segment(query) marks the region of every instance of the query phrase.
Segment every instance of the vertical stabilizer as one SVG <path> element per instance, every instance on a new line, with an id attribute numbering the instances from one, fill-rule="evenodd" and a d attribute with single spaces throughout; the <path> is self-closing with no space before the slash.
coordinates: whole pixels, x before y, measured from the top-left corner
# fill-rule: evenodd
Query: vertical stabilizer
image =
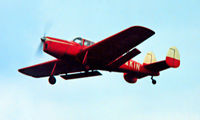
<path id="1" fill-rule="evenodd" d="M 144 59 L 144 63 L 142 64 L 150 64 L 156 62 L 156 58 L 154 53 L 152 52 L 148 52 L 145 57 Z"/>
<path id="2" fill-rule="evenodd" d="M 170 48 L 169 48 L 166 58 L 166 62 L 168 66 L 176 68 L 180 66 L 180 55 L 178 49 L 174 46 Z"/>

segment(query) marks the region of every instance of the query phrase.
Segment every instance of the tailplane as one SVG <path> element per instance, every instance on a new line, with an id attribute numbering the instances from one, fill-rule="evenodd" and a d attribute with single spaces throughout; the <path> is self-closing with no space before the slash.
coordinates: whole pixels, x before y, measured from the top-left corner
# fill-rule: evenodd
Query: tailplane
<path id="1" fill-rule="evenodd" d="M 155 55 L 151 52 L 147 53 L 146 58 L 145 56 L 144 62 L 143 64 L 146 69 L 153 71 L 161 71 L 171 67 L 174 68 L 176 68 L 180 66 L 180 55 L 177 48 L 176 47 L 173 47 L 169 48 L 169 49 L 167 53 L 166 60 L 158 61 L 156 61 Z"/>
<path id="2" fill-rule="evenodd" d="M 152 76 L 156 76 L 160 74 L 158 73 L 163 70 L 165 70 L 169 68 L 178 68 L 180 65 L 180 55 L 177 48 L 173 46 L 174 47 L 169 48 L 168 52 L 167 53 L 166 59 L 161 61 L 157 61 L 156 63 L 155 55 L 151 52 L 147 53 L 146 57 L 145 57 L 143 65 L 144 67 L 145 68 L 151 72 L 155 74 L 147 74 L 140 76 L 142 77 L 138 77 L 136 78 L 141 78 L 146 76 L 151 75 L 152 83 L 152 84 L 156 84 L 156 80 L 152 78 L 154 77 Z M 137 80 L 135 79 L 130 79 L 132 80 Z M 136 81 L 132 81 L 134 82 Z"/>

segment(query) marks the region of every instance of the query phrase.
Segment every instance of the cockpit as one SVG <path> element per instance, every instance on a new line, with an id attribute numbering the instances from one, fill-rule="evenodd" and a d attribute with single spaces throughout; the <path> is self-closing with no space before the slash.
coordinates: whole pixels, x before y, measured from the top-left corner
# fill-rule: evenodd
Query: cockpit
<path id="1" fill-rule="evenodd" d="M 84 39 L 80 37 L 78 37 L 74 39 L 73 38 L 73 42 L 75 42 L 81 45 L 81 46 L 85 45 L 83 46 L 89 46 L 93 44 L 94 44 L 94 42 Z"/>

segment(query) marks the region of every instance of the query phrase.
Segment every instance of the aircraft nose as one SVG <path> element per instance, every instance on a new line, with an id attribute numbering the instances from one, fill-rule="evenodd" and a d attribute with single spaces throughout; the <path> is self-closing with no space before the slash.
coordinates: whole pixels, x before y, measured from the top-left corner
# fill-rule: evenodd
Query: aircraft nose
<path id="1" fill-rule="evenodd" d="M 43 43 L 45 42 L 46 38 L 44 37 L 42 37 L 41 40 Z"/>

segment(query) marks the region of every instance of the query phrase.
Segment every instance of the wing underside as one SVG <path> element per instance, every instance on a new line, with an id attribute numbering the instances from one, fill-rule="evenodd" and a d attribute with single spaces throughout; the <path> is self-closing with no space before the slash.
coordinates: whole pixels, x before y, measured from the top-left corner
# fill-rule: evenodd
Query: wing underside
<path id="1" fill-rule="evenodd" d="M 83 52 L 88 52 L 87 60 L 87 64 L 89 64 L 93 66 L 101 66 L 108 65 L 108 64 L 124 54 L 148 38 L 152 36 L 155 32 L 147 28 L 139 26 L 133 26 L 118 33 L 99 42 L 85 49 Z"/>
<path id="2" fill-rule="evenodd" d="M 73 64 L 73 63 L 66 62 L 59 60 L 54 60 L 50 61 L 42 63 L 27 67 L 17 70 L 20 72 L 27 75 L 38 78 L 39 77 L 43 77 L 50 76 L 51 73 L 56 62 L 55 70 L 53 74 L 56 75 L 67 73 L 74 72 L 78 72 L 83 70 L 84 69 L 80 66 L 82 65 L 77 64 Z"/>

